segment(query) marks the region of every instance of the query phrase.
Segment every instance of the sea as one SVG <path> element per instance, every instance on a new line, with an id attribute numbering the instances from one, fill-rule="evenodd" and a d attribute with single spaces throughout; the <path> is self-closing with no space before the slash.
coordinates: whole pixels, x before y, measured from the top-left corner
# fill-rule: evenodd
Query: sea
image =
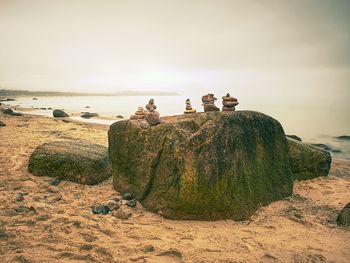
<path id="1" fill-rule="evenodd" d="M 279 121 L 282 125 L 286 134 L 293 134 L 299 136 L 304 142 L 312 144 L 323 144 L 329 148 L 333 157 L 343 159 L 350 159 L 350 140 L 337 138 L 344 135 L 350 135 L 350 106 L 346 103 L 327 105 L 327 103 L 297 103 L 286 100 L 282 102 L 263 99 L 250 99 L 248 96 L 240 100 L 236 110 L 249 110 L 258 111 L 271 116 Z M 151 97 L 149 96 L 61 96 L 57 97 L 51 96 L 34 98 L 32 97 L 20 97 L 13 101 L 5 102 L 13 106 L 30 109 L 32 110 L 22 112 L 52 117 L 52 110 L 44 110 L 39 108 L 63 109 L 69 114 L 74 113 L 78 115 L 83 112 L 93 112 L 113 119 L 84 119 L 80 117 L 70 117 L 73 119 L 88 122 L 99 123 L 109 125 L 116 121 L 121 120 L 115 117 L 121 114 L 124 118 L 128 118 L 136 111 L 139 106 L 145 106 Z M 183 114 L 187 97 L 182 95 L 176 96 L 157 96 L 153 96 L 158 110 L 162 116 L 176 115 Z M 201 95 L 190 97 L 192 105 L 198 112 L 204 111 L 201 102 Z M 218 95 L 217 106 L 221 106 L 221 99 Z"/>

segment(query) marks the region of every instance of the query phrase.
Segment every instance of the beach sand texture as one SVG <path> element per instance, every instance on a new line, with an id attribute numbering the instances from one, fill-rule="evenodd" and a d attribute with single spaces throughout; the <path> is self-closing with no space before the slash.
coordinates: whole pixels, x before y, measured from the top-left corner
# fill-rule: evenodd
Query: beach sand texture
<path id="1" fill-rule="evenodd" d="M 0 262 L 299 262 L 350 262 L 350 229 L 337 226 L 335 222 L 337 215 L 346 203 L 350 202 L 350 161 L 333 160 L 330 176 L 295 183 L 293 196 L 262 208 L 254 214 L 250 221 L 238 222 L 227 220 L 213 222 L 193 221 L 173 221 L 164 219 L 158 215 L 145 211 L 140 204 L 133 211 L 132 218 L 123 221 L 111 215 L 94 215 L 91 211 L 91 205 L 104 203 L 114 192 L 111 178 L 99 185 L 89 186 L 63 181 L 57 186 L 49 185 L 50 177 L 36 177 L 28 173 L 27 166 L 30 155 L 36 147 L 46 142 L 71 139 L 97 143 L 107 146 L 107 134 L 108 126 L 88 124 L 37 116 L 25 115 L 20 117 L 10 116 L 0 114 L 0 118 L 7 126 L 0 128 Z M 17 213 L 14 209 L 20 205 L 33 206 L 35 211 Z M 21 192 L 26 194 L 23 202 L 16 202 L 16 195 Z"/>

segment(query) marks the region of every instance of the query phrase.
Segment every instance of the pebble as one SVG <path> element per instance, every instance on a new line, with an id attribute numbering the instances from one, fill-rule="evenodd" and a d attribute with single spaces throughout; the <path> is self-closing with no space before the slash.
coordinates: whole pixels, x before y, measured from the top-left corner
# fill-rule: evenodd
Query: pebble
<path id="1" fill-rule="evenodd" d="M 119 219 L 126 220 L 130 218 L 132 214 L 130 212 L 126 212 L 120 209 L 112 211 L 112 215 Z"/>
<path id="2" fill-rule="evenodd" d="M 108 206 L 96 205 L 98 206 L 93 206 L 92 209 L 92 213 L 95 214 L 101 214 L 105 215 L 109 213 L 110 212 L 110 208 Z"/>
<path id="3" fill-rule="evenodd" d="M 55 178 L 49 182 L 49 185 L 58 186 L 60 184 L 61 180 L 60 178 Z"/>
<path id="4" fill-rule="evenodd" d="M 131 199 L 133 200 L 127 200 L 127 202 L 125 202 L 126 205 L 130 207 L 136 207 L 136 203 L 137 204 L 135 199 Z"/>
<path id="5" fill-rule="evenodd" d="M 155 249 L 152 245 L 148 245 L 144 247 L 143 251 L 146 253 L 152 252 L 156 250 Z"/>
<path id="6" fill-rule="evenodd" d="M 22 193 L 18 193 L 16 196 L 16 201 L 19 202 L 23 202 L 24 201 L 24 197 Z"/>
<path id="7" fill-rule="evenodd" d="M 126 192 L 128 193 L 124 193 L 122 198 L 124 199 L 122 200 L 130 200 L 134 199 L 134 194 L 132 193 Z"/>
<path id="8" fill-rule="evenodd" d="M 106 204 L 107 208 L 108 206 L 111 211 L 113 210 L 115 210 L 119 209 L 119 205 L 118 202 L 112 199 L 109 199 Z"/>
<path id="9" fill-rule="evenodd" d="M 36 213 L 36 211 L 34 207 L 33 206 L 27 207 L 29 206 L 19 206 L 13 209 L 16 211 L 16 212 L 21 214 L 22 213 L 27 213 L 31 211 Z"/>

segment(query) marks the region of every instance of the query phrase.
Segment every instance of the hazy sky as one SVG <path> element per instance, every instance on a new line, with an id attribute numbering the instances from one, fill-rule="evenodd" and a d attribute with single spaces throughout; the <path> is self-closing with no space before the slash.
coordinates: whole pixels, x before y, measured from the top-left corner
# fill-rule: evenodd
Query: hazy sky
<path id="1" fill-rule="evenodd" d="M 350 90 L 350 0 L 226 0 L 184 0 L 145 0 L 141 1 L 125 0 L 121 1 L 87 0 L 42 0 L 0 0 L 0 87 L 8 88 L 40 90 L 85 91 L 150 90 L 176 90 L 182 93 L 187 92 L 221 91 L 230 88 L 244 88 L 262 95 L 264 87 L 281 92 L 297 89 L 311 94 L 318 90 L 327 94 L 344 94 L 348 97 Z"/>

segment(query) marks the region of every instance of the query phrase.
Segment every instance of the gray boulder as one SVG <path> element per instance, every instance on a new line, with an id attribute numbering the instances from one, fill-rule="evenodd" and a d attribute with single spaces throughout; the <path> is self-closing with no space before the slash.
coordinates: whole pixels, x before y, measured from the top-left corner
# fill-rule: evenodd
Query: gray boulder
<path id="1" fill-rule="evenodd" d="M 108 151 L 107 147 L 101 145 L 71 141 L 57 141 L 46 143 L 36 148 L 29 159 L 28 170 L 31 173 L 38 176 L 47 176 L 54 177 L 82 184 L 93 185 L 101 182 L 108 178 L 111 174 L 111 170 L 108 155 Z"/>
<path id="2" fill-rule="evenodd" d="M 294 179 L 301 180 L 306 180 L 315 178 L 321 176 L 327 176 L 329 172 L 331 165 L 331 156 L 329 152 L 317 148 L 291 139 L 288 139 L 290 161 L 291 167 L 293 173 Z"/>
<path id="3" fill-rule="evenodd" d="M 53 112 L 53 117 L 69 117 L 69 115 L 63 111 L 58 109 L 55 109 Z"/>

